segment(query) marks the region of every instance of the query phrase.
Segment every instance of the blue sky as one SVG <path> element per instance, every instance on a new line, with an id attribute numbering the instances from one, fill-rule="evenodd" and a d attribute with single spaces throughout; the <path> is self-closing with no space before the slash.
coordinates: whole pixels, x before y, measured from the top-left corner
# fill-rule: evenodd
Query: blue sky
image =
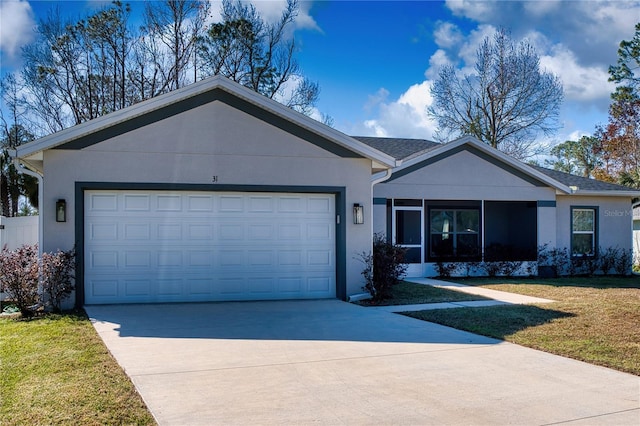
<path id="1" fill-rule="evenodd" d="M 299 49 L 298 60 L 305 75 L 319 82 L 322 90 L 316 112 L 333 116 L 335 128 L 349 134 L 403 137 L 432 138 L 435 126 L 424 113 L 430 103 L 429 86 L 441 64 L 452 63 L 463 73 L 472 69 L 478 42 L 501 26 L 509 29 L 515 39 L 527 38 L 538 50 L 542 66 L 560 77 L 566 91 L 561 116 L 563 127 L 555 137 L 540 142 L 555 143 L 593 133 L 596 124 L 606 124 L 609 95 L 614 88 L 607 80 L 608 66 L 615 63 L 618 43 L 633 36 L 635 23 L 640 22 L 640 1 L 476 1 L 461 0 L 457 1 L 302 1 L 294 35 Z M 63 13 L 75 17 L 108 3 L 104 1 L 46 1 L 0 0 L 0 49 L 3 74 L 19 66 L 19 47 L 29 41 L 38 19 L 54 6 L 58 5 Z M 280 15 L 285 0 L 253 1 L 266 19 Z M 139 1 L 132 1 L 134 11 L 143 9 Z M 214 11 L 218 10 L 220 3 L 212 2 Z"/>

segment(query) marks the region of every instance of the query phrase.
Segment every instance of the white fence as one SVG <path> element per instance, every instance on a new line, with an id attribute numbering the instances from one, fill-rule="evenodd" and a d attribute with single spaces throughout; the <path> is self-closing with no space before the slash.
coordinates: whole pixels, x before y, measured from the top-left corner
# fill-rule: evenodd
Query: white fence
<path id="1" fill-rule="evenodd" d="M 38 216 L 13 217 L 11 218 L 0 216 L 0 250 L 6 246 L 9 250 L 13 250 L 25 244 L 29 245 L 38 243 Z M 0 292 L 0 300 L 5 300 L 5 293 Z"/>
<path id="2" fill-rule="evenodd" d="M 6 246 L 9 250 L 13 250 L 28 243 L 29 245 L 38 243 L 38 216 L 13 217 L 11 218 L 0 216 L 0 248 L 4 248 Z"/>

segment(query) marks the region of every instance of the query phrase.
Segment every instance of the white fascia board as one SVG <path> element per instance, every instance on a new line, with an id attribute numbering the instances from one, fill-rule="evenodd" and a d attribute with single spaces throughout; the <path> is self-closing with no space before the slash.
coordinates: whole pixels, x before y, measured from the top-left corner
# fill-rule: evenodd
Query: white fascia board
<path id="1" fill-rule="evenodd" d="M 429 151 L 402 164 L 399 170 L 432 158 L 466 144 L 471 146 L 500 161 L 507 164 L 563 193 L 568 194 L 572 192 L 569 186 L 567 186 L 504 153 L 486 144 L 471 136 L 464 136 L 460 138 Z"/>
<path id="2" fill-rule="evenodd" d="M 333 142 L 386 167 L 393 167 L 398 164 L 394 158 L 352 138 L 347 135 L 293 110 L 252 90 L 221 76 L 213 76 L 177 90 L 152 98 L 92 120 L 63 130 L 18 147 L 16 155 L 20 158 L 26 157 L 38 152 L 50 149 L 76 139 L 159 109 L 191 97 L 219 88 L 297 124 L 332 141 Z"/>
<path id="3" fill-rule="evenodd" d="M 568 195 L 577 196 L 587 196 L 610 197 L 618 197 L 631 198 L 640 197 L 640 191 L 628 190 L 606 190 L 602 191 L 592 190 L 579 190 L 573 192 Z"/>

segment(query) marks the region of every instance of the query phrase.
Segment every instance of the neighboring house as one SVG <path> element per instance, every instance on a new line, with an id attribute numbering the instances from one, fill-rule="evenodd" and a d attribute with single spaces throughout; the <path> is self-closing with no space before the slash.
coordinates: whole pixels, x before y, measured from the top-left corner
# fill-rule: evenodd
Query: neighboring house
<path id="1" fill-rule="evenodd" d="M 330 298 L 344 299 L 362 291 L 364 265 L 358 256 L 371 250 L 373 232 L 385 233 L 409 249 L 412 276 L 434 275 L 433 263 L 440 257 L 449 259 L 498 258 L 507 253 L 511 258 L 534 260 L 537 246 L 570 247 L 575 254 L 591 254 L 600 246 L 631 247 L 628 213 L 632 197 L 640 197 L 640 191 L 528 166 L 470 137 L 443 144 L 422 140 L 350 137 L 222 77 L 214 77 L 17 147 L 12 156 L 43 177 L 41 200 L 41 246 L 44 251 L 77 248 L 75 304 L 86 304 Z"/>
<path id="2" fill-rule="evenodd" d="M 446 144 L 438 144 L 427 141 L 405 141 L 398 139 L 360 137 L 356 138 L 402 161 L 388 179 L 376 185 L 373 190 L 374 216 L 374 232 L 385 234 L 395 242 L 407 248 L 409 264 L 408 276 L 435 276 L 437 261 L 458 262 L 489 260 L 536 261 L 538 247 L 545 245 L 551 248 L 567 248 L 572 256 L 591 256 L 600 248 L 617 247 L 628 250 L 632 247 L 629 233 L 631 201 L 640 191 L 522 163 L 471 137 L 464 137 Z"/>

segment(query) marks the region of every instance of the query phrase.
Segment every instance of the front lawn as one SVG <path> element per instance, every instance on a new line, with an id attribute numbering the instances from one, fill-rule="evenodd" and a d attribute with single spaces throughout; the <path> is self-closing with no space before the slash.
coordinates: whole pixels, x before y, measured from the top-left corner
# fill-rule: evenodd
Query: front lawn
<path id="1" fill-rule="evenodd" d="M 466 301 L 485 300 L 490 300 L 485 297 L 467 294 L 462 292 L 438 288 L 428 285 L 424 285 L 403 281 L 391 288 L 392 298 L 378 303 L 377 306 L 416 304 Z M 371 302 L 364 301 L 361 304 L 367 305 Z"/>
<path id="2" fill-rule="evenodd" d="M 0 319 L 0 393 L 2 401 L 0 405 L 0 425 L 68 424 L 85 425 L 124 424 L 156 424 L 131 382 L 109 353 L 85 314 L 71 314 L 55 315 L 52 314 L 28 320 Z"/>
<path id="3" fill-rule="evenodd" d="M 640 278 L 595 277 L 591 278 L 534 279 L 463 279 L 455 282 L 509 292 L 551 299 L 557 302 L 547 304 L 499 306 L 478 308 L 465 308 L 405 313 L 413 317 L 501 339 L 521 345 L 635 374 L 640 376 Z"/>

